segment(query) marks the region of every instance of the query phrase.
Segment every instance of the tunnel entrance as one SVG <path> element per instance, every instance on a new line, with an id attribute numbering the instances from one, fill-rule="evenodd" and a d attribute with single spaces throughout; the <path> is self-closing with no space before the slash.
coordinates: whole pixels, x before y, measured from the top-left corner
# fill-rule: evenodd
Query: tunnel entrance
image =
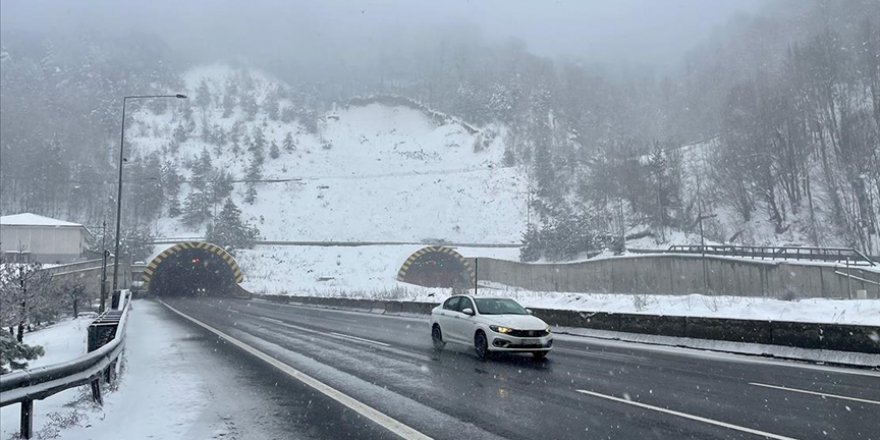
<path id="1" fill-rule="evenodd" d="M 220 247 L 207 242 L 186 242 L 173 246 L 153 259 L 144 271 L 144 286 L 149 294 L 157 296 L 211 296 L 238 297 L 247 296 L 239 284 L 243 279 L 241 271 L 233 257 Z"/>
<path id="2" fill-rule="evenodd" d="M 430 246 L 422 249 L 412 254 L 402 266 L 398 273 L 398 277 L 400 281 L 427 287 L 440 287 L 465 288 L 472 285 L 474 276 L 469 262 L 453 249 L 441 246 Z"/>

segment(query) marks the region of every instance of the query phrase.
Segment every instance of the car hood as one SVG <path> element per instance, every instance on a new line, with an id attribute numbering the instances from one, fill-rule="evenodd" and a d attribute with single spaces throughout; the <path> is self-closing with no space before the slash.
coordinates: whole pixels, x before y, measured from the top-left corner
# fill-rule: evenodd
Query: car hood
<path id="1" fill-rule="evenodd" d="M 532 315 L 481 315 L 487 323 L 511 328 L 519 330 L 544 330 L 548 325 L 542 320 Z"/>

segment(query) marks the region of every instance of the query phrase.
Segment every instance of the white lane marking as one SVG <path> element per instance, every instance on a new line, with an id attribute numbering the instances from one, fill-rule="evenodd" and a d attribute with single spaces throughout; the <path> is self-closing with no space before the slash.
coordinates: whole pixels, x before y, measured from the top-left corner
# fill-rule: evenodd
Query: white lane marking
<path id="1" fill-rule="evenodd" d="M 354 411 L 402 438 L 409 440 L 432 440 L 430 437 L 375 409 L 320 381 L 225 333 L 211 326 L 185 314 L 172 307 L 163 301 L 158 301 L 172 311 L 215 334 L 243 350 L 299 381 Z"/>
<path id="2" fill-rule="evenodd" d="M 335 332 L 330 332 L 331 334 L 336 335 L 341 337 L 353 339 L 365 342 L 379 345 L 384 346 L 390 346 L 390 344 L 385 343 L 368 339 L 344 334 Z"/>
<path id="3" fill-rule="evenodd" d="M 344 334 L 330 331 L 330 332 L 319 331 L 295 325 L 287 323 L 283 321 L 271 318 L 261 316 L 258 318 L 279 325 L 298 330 L 343 340 L 355 340 L 378 345 L 386 347 L 390 347 L 390 344 Z"/>
<path id="4" fill-rule="evenodd" d="M 880 401 L 876 401 L 872 400 L 859 398 L 840 395 L 819 392 L 807 390 L 774 385 L 753 382 L 749 382 L 750 385 L 775 389 L 787 391 L 821 396 L 858 402 L 871 404 L 880 405 Z"/>
<path id="5" fill-rule="evenodd" d="M 672 410 L 625 399 L 603 394 L 585 390 L 578 389 L 577 392 L 593 396 L 635 406 L 660 412 L 721 427 L 761 436 L 776 440 L 798 440 L 793 438 L 741 426 L 703 417 Z"/>

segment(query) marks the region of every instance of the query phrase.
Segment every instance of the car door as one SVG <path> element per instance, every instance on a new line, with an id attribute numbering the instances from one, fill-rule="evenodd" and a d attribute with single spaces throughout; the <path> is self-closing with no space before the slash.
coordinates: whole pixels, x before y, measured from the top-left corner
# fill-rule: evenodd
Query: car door
<path id="1" fill-rule="evenodd" d="M 459 313 L 457 307 L 461 297 L 455 296 L 445 301 L 442 306 L 441 310 L 438 311 L 436 317 L 438 324 L 440 325 L 444 340 L 455 340 L 454 332 L 453 328 L 457 320 L 457 316 Z"/>
<path id="2" fill-rule="evenodd" d="M 464 313 L 463 310 L 467 308 L 474 310 L 474 305 L 471 299 L 463 295 L 457 305 L 457 309 L 452 320 L 451 327 L 455 339 L 464 343 L 469 343 L 472 341 L 472 337 L 474 324 L 474 316 L 469 315 Z"/>

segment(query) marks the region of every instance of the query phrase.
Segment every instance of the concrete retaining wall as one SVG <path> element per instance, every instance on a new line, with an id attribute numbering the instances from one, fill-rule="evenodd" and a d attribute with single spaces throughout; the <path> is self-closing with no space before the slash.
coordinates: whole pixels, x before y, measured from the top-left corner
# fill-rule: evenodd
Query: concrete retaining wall
<path id="1" fill-rule="evenodd" d="M 479 257 L 477 279 L 537 291 L 654 294 L 670 294 L 677 295 L 707 292 L 703 271 L 703 258 L 695 255 L 664 254 L 632 256 L 563 264 L 533 264 Z M 880 286 L 840 275 L 834 272 L 847 272 L 847 268 L 817 265 L 790 264 L 783 262 L 750 261 L 708 256 L 705 263 L 708 274 L 708 293 L 724 295 L 782 298 L 853 298 L 857 290 L 866 290 L 868 298 L 880 299 Z M 849 268 L 849 274 L 880 284 L 880 272 Z"/>
<path id="2" fill-rule="evenodd" d="M 870 326 L 730 319 L 632 314 L 623 314 L 532 308 L 534 315 L 553 325 L 646 334 L 766 344 L 815 349 L 821 349 L 880 354 L 880 327 Z M 427 314 L 439 304 L 430 303 L 275 295 L 259 295 L 264 299 L 277 302 L 307 304 L 388 313 L 404 313 Z"/>

